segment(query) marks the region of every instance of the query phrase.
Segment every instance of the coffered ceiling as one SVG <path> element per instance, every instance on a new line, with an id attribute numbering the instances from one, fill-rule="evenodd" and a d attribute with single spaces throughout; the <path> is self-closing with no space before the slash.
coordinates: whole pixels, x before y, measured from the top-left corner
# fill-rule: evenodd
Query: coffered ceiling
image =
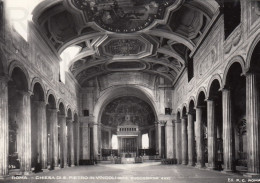
<path id="1" fill-rule="evenodd" d="M 214 0 L 210 1 L 198 0 L 109 0 L 45 0 L 37 6 L 33 13 L 33 21 L 41 33 L 53 50 L 60 54 L 67 48 L 74 46 L 80 47 L 80 52 L 69 62 L 69 70 L 79 82 L 83 86 L 87 86 L 88 81 L 94 78 L 118 72 L 139 72 L 165 78 L 167 85 L 173 85 L 181 73 L 186 67 L 189 54 L 194 51 L 201 40 L 208 30 L 218 13 L 219 6 Z"/>

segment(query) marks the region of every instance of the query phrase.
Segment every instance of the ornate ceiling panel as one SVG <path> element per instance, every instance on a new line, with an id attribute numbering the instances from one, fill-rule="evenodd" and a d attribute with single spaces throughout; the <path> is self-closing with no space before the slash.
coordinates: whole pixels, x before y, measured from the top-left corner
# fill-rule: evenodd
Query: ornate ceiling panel
<path id="1" fill-rule="evenodd" d="M 33 22 L 53 50 L 60 54 L 62 51 L 71 46 L 78 46 L 82 50 L 69 62 L 69 70 L 79 82 L 84 87 L 89 80 L 99 77 L 123 72 L 135 74 L 140 72 L 158 77 L 163 77 L 172 86 L 186 67 L 189 54 L 197 48 L 197 44 L 210 25 L 213 18 L 218 9 L 218 4 L 213 2 L 192 0 L 187 1 L 183 0 L 54 0 L 52 1 L 43 1 L 35 10 L 33 14 Z"/>
<path id="2" fill-rule="evenodd" d="M 170 9 L 172 10 L 177 8 L 182 0 L 70 0 L 74 6 L 78 9 L 83 12 L 85 20 L 88 22 L 95 22 L 99 26 L 105 30 L 113 32 L 124 33 L 134 32 L 142 30 L 149 26 L 157 20 L 162 20 Z"/>
<path id="3" fill-rule="evenodd" d="M 140 35 L 117 36 L 113 35 L 105 36 L 93 46 L 98 50 L 98 54 L 100 55 L 107 56 L 113 60 L 117 60 L 140 59 L 144 57 L 149 56 L 155 53 L 157 48 L 159 47 L 159 42 L 154 40 L 152 37 L 140 34 Z"/>

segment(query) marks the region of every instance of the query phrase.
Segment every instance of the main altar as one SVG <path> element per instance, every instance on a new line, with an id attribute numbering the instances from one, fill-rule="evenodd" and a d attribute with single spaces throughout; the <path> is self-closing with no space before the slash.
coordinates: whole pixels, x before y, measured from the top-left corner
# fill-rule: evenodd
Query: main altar
<path id="1" fill-rule="evenodd" d="M 131 119 L 129 114 L 128 113 L 125 117 L 125 121 L 120 124 L 117 128 L 118 148 L 118 153 L 121 158 L 123 164 L 124 163 L 128 163 L 135 162 L 135 158 L 138 157 L 139 151 L 138 153 L 140 142 L 140 137 L 141 133 L 140 133 L 138 125 L 137 125 L 133 122 L 129 119 Z"/>

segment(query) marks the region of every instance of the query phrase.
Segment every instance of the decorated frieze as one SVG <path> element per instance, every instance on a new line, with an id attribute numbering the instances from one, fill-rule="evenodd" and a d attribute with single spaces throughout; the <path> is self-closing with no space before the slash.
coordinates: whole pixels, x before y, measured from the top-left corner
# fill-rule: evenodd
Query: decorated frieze
<path id="1" fill-rule="evenodd" d="M 38 54 L 36 58 L 35 64 L 36 66 L 39 70 L 40 72 L 41 70 L 41 73 L 47 77 L 48 77 L 49 80 L 52 81 L 54 80 L 54 72 L 52 67 L 49 63 L 42 55 Z"/>
<path id="2" fill-rule="evenodd" d="M 236 49 L 238 45 L 241 41 L 242 37 L 242 33 L 243 29 L 242 28 L 242 24 L 240 24 L 233 32 L 228 38 L 225 42 L 224 45 L 224 49 L 225 55 L 229 55 L 232 51 Z"/>

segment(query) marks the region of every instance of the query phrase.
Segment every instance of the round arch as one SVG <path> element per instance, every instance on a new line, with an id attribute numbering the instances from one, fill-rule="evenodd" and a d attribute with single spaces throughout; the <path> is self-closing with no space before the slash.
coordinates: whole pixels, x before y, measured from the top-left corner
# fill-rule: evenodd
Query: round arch
<path id="1" fill-rule="evenodd" d="M 67 116 L 67 112 L 64 104 L 64 100 L 63 102 L 62 99 L 59 99 L 58 103 L 57 107 L 58 105 L 59 114 L 66 116 Z"/>
<path id="2" fill-rule="evenodd" d="M 68 105 L 66 111 L 67 116 L 65 116 L 73 121 L 74 119 L 72 118 L 74 118 L 71 107 L 72 106 Z"/>
<path id="3" fill-rule="evenodd" d="M 210 87 L 211 87 L 213 82 L 216 80 L 218 80 L 218 81 L 220 85 L 220 89 L 224 88 L 223 87 L 221 76 L 218 74 L 216 74 L 212 76 L 209 82 L 207 88 L 207 92 L 208 90 L 206 98 L 209 98 L 210 92 Z"/>
<path id="4" fill-rule="evenodd" d="M 248 71 L 250 68 L 252 64 L 251 62 L 252 60 L 252 56 L 256 46 L 260 43 L 260 32 L 255 38 L 253 42 L 251 44 L 249 48 L 248 53 L 246 60 L 245 71 Z"/>
<path id="5" fill-rule="evenodd" d="M 243 75 L 245 72 L 245 64 L 244 59 L 240 56 L 236 56 L 232 58 L 225 67 L 224 75 L 223 76 L 222 87 L 225 87 L 227 81 L 227 77 L 230 67 L 235 63 L 239 63 L 241 66 Z"/>
<path id="6" fill-rule="evenodd" d="M 156 104 L 154 101 L 153 97 L 146 91 L 140 87 L 136 86 L 119 86 L 117 87 L 109 88 L 98 100 L 94 108 L 93 115 L 95 124 L 100 122 L 101 115 L 103 111 L 107 104 L 108 104 L 115 99 L 120 97 L 127 96 L 134 96 L 142 99 L 150 105 L 153 110 L 154 111 L 156 120 L 158 119 L 158 115 L 159 113 L 157 109 Z"/>
<path id="7" fill-rule="evenodd" d="M 9 66 L 8 73 L 9 77 L 12 77 L 12 74 L 15 68 L 19 68 L 23 73 L 25 75 L 27 84 L 26 89 L 29 90 L 30 88 L 29 83 L 30 85 L 30 79 L 28 71 L 27 71 L 23 65 L 23 64 L 18 61 L 12 61 L 10 65 Z"/>
<path id="8" fill-rule="evenodd" d="M 46 91 L 45 86 L 40 78 L 36 77 L 32 80 L 30 87 L 30 91 L 33 91 L 35 84 L 38 83 L 41 87 L 44 93 L 44 101 L 46 101 Z"/>
<path id="9" fill-rule="evenodd" d="M 7 59 L 4 53 L 4 51 L 2 47 L 0 47 L 0 65 L 1 63 L 0 67 L 1 69 L 0 70 L 0 74 L 8 74 Z"/>
<path id="10" fill-rule="evenodd" d="M 77 111 L 75 109 L 73 113 L 74 120 L 75 122 L 79 122 L 78 115 Z"/>
<path id="11" fill-rule="evenodd" d="M 187 111 L 188 107 L 187 109 L 187 104 L 185 102 L 182 106 L 181 114 L 181 118 L 182 116 L 183 118 L 185 113 L 187 116 L 188 109 Z"/>
<path id="12" fill-rule="evenodd" d="M 191 96 L 189 99 L 188 104 L 188 112 L 190 112 L 191 105 L 193 102 L 194 108 L 196 103 L 195 97 Z"/>
<path id="13" fill-rule="evenodd" d="M 46 102 L 48 105 L 48 101 L 51 96 L 54 98 L 54 106 L 52 107 L 57 108 L 57 101 L 56 103 L 57 99 L 56 96 L 53 90 L 52 91 L 51 89 L 47 91 L 46 98 Z"/>
<path id="14" fill-rule="evenodd" d="M 195 102 L 196 100 L 195 106 L 198 106 L 199 96 L 201 93 L 202 91 L 204 93 L 205 97 L 207 96 L 207 92 L 205 88 L 206 87 L 200 87 L 198 91 L 197 92 L 196 98 Z"/>

